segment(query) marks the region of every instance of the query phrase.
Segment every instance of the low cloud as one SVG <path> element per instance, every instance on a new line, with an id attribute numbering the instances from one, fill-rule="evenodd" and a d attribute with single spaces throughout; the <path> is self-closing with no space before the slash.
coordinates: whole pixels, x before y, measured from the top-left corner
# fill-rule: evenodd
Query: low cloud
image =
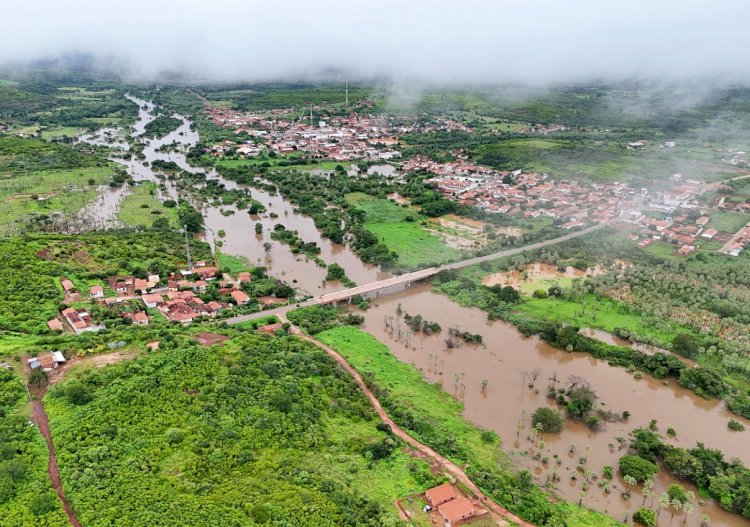
<path id="1" fill-rule="evenodd" d="M 354 79 L 386 78 L 417 85 L 446 84 L 517 83 L 531 85 L 602 80 L 611 81 L 639 79 L 662 82 L 748 83 L 750 79 L 750 33 L 746 27 L 750 12 L 748 0 L 630 0 L 623 2 L 580 0 L 565 3 L 558 0 L 429 0 L 361 2 L 357 0 L 242 1 L 238 0 L 123 1 L 79 0 L 5 0 L 0 28 L 0 63 L 20 63 L 74 53 L 88 53 L 132 78 L 152 79 L 167 73 L 177 73 L 193 80 L 242 81 L 312 78 L 334 73 Z"/>

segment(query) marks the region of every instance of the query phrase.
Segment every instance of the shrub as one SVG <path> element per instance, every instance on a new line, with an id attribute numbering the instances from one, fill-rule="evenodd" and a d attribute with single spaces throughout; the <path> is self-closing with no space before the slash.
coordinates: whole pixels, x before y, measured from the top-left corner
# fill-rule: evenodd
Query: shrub
<path id="1" fill-rule="evenodd" d="M 634 514 L 633 518 L 634 522 L 639 523 L 647 527 L 656 527 L 656 514 L 653 510 L 646 508 L 641 508 Z"/>
<path id="2" fill-rule="evenodd" d="M 659 470 L 657 465 L 647 460 L 637 456 L 629 455 L 623 455 L 619 461 L 619 473 L 624 476 L 630 476 L 639 482 L 643 482 L 651 478 Z"/>
<path id="3" fill-rule="evenodd" d="M 532 415 L 532 424 L 536 427 L 539 423 L 543 432 L 548 433 L 558 433 L 562 430 L 564 422 L 560 413 L 548 407 L 538 407 Z"/>

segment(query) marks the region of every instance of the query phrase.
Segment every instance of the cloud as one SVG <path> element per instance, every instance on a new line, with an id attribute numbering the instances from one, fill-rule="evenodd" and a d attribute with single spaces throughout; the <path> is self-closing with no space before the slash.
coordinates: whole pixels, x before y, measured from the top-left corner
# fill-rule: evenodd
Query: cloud
<path id="1" fill-rule="evenodd" d="M 265 80 L 310 77 L 325 71 L 340 71 L 353 78 L 384 77 L 421 83 L 508 83 L 539 84 L 600 80 L 711 81 L 725 83 L 750 82 L 750 35 L 745 26 L 750 17 L 750 3 L 746 0 L 632 0 L 617 2 L 602 0 L 448 0 L 279 0 L 273 1 L 209 0 L 116 0 L 4 0 L 0 32 L 0 63 L 31 61 L 76 52 L 91 53 L 107 62 L 126 64 L 129 75 L 152 78 L 166 71 L 206 80 Z"/>

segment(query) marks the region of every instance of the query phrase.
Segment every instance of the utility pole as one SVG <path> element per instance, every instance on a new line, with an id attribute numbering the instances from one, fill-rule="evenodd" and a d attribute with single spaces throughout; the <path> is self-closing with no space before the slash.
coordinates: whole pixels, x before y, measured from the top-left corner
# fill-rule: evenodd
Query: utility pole
<path id="1" fill-rule="evenodd" d="M 345 104 L 348 108 L 349 105 L 348 88 L 348 80 L 346 80 L 345 83 Z"/>
<path id="2" fill-rule="evenodd" d="M 310 105 L 310 125 L 311 131 L 313 128 L 313 111 L 312 102 Z"/>
<path id="3" fill-rule="evenodd" d="M 190 271 L 192 270 L 192 263 L 190 249 L 188 234 L 187 225 L 184 225 L 184 233 L 186 246 L 187 266 L 187 270 Z"/>

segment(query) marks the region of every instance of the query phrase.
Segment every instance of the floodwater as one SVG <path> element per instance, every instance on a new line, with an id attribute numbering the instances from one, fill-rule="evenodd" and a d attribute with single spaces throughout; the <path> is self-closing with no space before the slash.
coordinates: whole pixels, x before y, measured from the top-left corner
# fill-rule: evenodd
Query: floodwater
<path id="1" fill-rule="evenodd" d="M 580 456 L 586 455 L 588 468 L 598 475 L 606 464 L 615 467 L 621 454 L 616 438 L 627 438 L 629 431 L 656 419 L 661 433 L 674 426 L 678 436 L 669 442 L 688 448 L 699 442 L 724 451 L 727 458 L 736 457 L 750 464 L 750 441 L 726 428 L 731 417 L 750 426 L 750 422 L 729 413 L 720 401 L 706 401 L 670 382 L 666 384 L 648 377 L 636 380 L 622 368 L 613 367 L 586 354 L 570 353 L 554 349 L 535 338 L 524 338 L 511 324 L 487 321 L 483 311 L 460 307 L 444 296 L 432 293 L 427 285 L 420 285 L 376 299 L 365 314 L 365 329 L 387 344 L 395 356 L 418 367 L 428 381 L 441 383 L 444 389 L 465 403 L 465 416 L 480 426 L 496 431 L 503 440 L 503 447 L 519 465 L 530 469 L 542 485 L 556 469 L 558 494 L 577 503 L 584 476 L 576 471 Z M 250 194 L 269 210 L 257 218 L 232 207 L 204 206 L 208 242 L 223 241 L 222 252 L 246 257 L 251 263 L 267 265 L 272 275 L 293 283 L 307 293 L 316 294 L 343 288 L 338 282 L 322 286 L 325 270 L 303 257 L 294 257 L 286 245 L 270 240 L 270 231 L 277 222 L 298 231 L 303 241 L 318 243 L 323 261 L 342 265 L 351 279 L 361 284 L 387 277 L 376 267 L 363 264 L 351 250 L 321 238 L 311 218 L 295 213 L 293 205 L 282 198 L 251 187 Z M 553 375 L 564 384 L 572 374 L 586 379 L 599 396 L 599 401 L 614 412 L 631 411 L 629 422 L 606 423 L 602 431 L 594 433 L 582 424 L 569 422 L 558 436 L 546 434 L 541 455 L 550 459 L 547 466 L 531 458 L 539 448 L 527 439 L 531 415 L 537 407 L 555 405 L 546 398 L 546 386 Z M 143 153 L 149 163 L 157 159 L 170 160 L 192 173 L 204 171 L 188 166 L 184 152 L 199 139 L 186 118 L 178 116 L 184 124 L 162 139 L 148 141 Z M 625 484 L 616 476 L 609 496 L 593 482 L 582 503 L 620 519 L 636 511 L 643 499 L 637 490 L 629 502 L 619 498 Z M 407 312 L 441 324 L 443 333 L 427 337 L 409 333 L 408 341 L 386 331 L 385 317 L 395 317 L 398 304 Z M 748 522 L 737 515 L 726 513 L 709 500 L 703 507 L 696 502 L 696 510 L 687 520 L 687 525 L 699 526 L 702 514 L 709 514 L 714 526 L 748 526 Z M 190 199 L 179 195 L 173 184 L 137 160 L 120 161 L 135 179 L 165 183 L 169 197 Z M 444 341 L 451 326 L 482 335 L 486 345 L 448 349 Z M 140 119 L 131 132 L 139 136 L 155 107 L 139 99 L 131 98 L 140 108 Z M 656 481 L 657 497 L 674 480 L 661 472 Z M 521 374 L 539 369 L 535 390 L 529 389 Z M 526 272 L 557 275 L 557 271 L 534 263 Z M 206 177 L 220 180 L 229 188 L 239 187 L 210 170 Z M 592 336 L 620 344 L 614 337 L 593 330 Z M 523 419 L 526 427 L 516 443 L 516 423 Z M 161 146 L 177 142 L 177 148 L 169 152 L 156 152 Z M 257 221 L 263 225 L 263 233 L 257 236 L 253 227 Z M 262 246 L 267 240 L 273 245 L 267 254 Z M 582 276 L 580 271 L 566 270 L 565 275 Z M 576 454 L 569 454 L 570 445 L 576 445 Z M 481 389 L 482 380 L 487 380 L 486 390 Z M 557 467 L 554 454 L 563 461 Z M 219 230 L 226 232 L 223 238 L 218 237 Z M 661 520 L 666 526 L 668 513 Z M 232 209 L 234 214 L 221 214 Z"/>
<path id="2" fill-rule="evenodd" d="M 465 403 L 465 417 L 478 425 L 496 431 L 503 440 L 503 447 L 519 465 L 530 469 L 542 484 L 550 478 L 555 467 L 559 478 L 557 493 L 576 503 L 585 477 L 576 470 L 580 456 L 586 456 L 588 469 L 599 475 L 605 465 L 616 467 L 625 450 L 619 450 L 618 437 L 627 439 L 630 431 L 639 427 L 647 427 L 652 419 L 656 419 L 660 433 L 664 436 L 668 427 L 673 427 L 678 434 L 670 443 L 687 448 L 701 442 L 725 452 L 727 459 L 736 457 L 750 464 L 750 442 L 727 428 L 728 419 L 734 418 L 750 426 L 750 422 L 728 412 L 721 401 L 701 399 L 673 382 L 664 383 L 646 376 L 638 381 L 623 368 L 613 367 L 586 354 L 565 352 L 551 347 L 537 339 L 524 337 L 511 325 L 501 321 L 489 322 L 480 310 L 460 307 L 446 297 L 431 292 L 428 285 L 420 285 L 374 300 L 371 308 L 365 312 L 365 329 L 387 344 L 396 357 L 419 368 L 428 381 L 442 384 L 443 389 Z M 605 423 L 601 432 L 592 432 L 584 424 L 568 421 L 560 435 L 545 434 L 542 456 L 550 459 L 547 466 L 531 458 L 537 450 L 536 441 L 527 441 L 531 413 L 540 406 L 556 406 L 546 396 L 547 386 L 554 375 L 563 386 L 571 375 L 587 380 L 605 408 L 617 413 L 627 410 L 632 414 L 627 422 Z M 623 501 L 620 496 L 626 485 L 616 476 L 609 496 L 593 481 L 583 500 L 585 505 L 608 513 L 619 520 L 635 512 L 642 501 L 642 495 L 635 490 L 630 501 Z M 386 317 L 395 317 L 399 303 L 405 312 L 438 322 L 444 331 L 439 335 L 425 336 L 410 333 L 408 346 L 405 337 L 389 331 L 385 324 Z M 714 526 L 747 526 L 748 522 L 739 516 L 727 513 L 710 501 L 704 506 L 696 505 L 696 510 L 686 523 L 697 527 L 703 514 L 709 514 Z M 485 346 L 462 345 L 458 348 L 448 349 L 444 341 L 451 326 L 484 336 Z M 661 472 L 656 481 L 657 498 L 674 480 Z M 529 389 L 522 373 L 540 370 L 535 390 Z M 525 417 L 525 429 L 520 434 L 520 441 L 516 444 L 517 422 Z M 569 454 L 571 444 L 577 446 L 575 455 Z M 482 380 L 488 380 L 486 391 L 481 390 Z M 560 467 L 555 464 L 554 454 L 562 460 Z"/>
<path id="3" fill-rule="evenodd" d="M 344 268 L 349 278 L 360 285 L 389 277 L 376 266 L 363 263 L 350 248 L 322 238 L 311 218 L 294 212 L 294 206 L 279 195 L 272 195 L 260 189 L 248 188 L 252 197 L 264 205 L 268 211 L 258 216 L 251 216 L 245 211 L 232 206 L 202 205 L 201 209 L 205 219 L 207 241 L 213 245 L 220 240 L 223 245 L 220 250 L 227 254 L 245 257 L 251 264 L 268 266 L 269 274 L 291 283 L 306 294 L 313 295 L 336 291 L 345 287 L 339 282 L 325 282 L 326 270 L 304 256 L 292 254 L 288 246 L 270 239 L 274 225 L 281 223 L 289 230 L 296 230 L 304 242 L 315 242 L 321 250 L 319 256 L 327 265 L 336 262 Z M 179 196 L 174 184 L 153 171 L 149 165 L 156 160 L 173 161 L 183 170 L 193 173 L 206 173 L 208 179 L 219 180 L 227 189 L 245 188 L 223 178 L 214 170 L 206 171 L 187 164 L 186 151 L 200 140 L 197 132 L 191 130 L 190 121 L 182 115 L 172 114 L 183 122 L 178 128 L 158 139 L 146 139 L 143 151 L 146 160 L 112 158 L 125 167 L 134 180 L 164 183 L 167 189 L 164 198 L 192 200 L 190 196 Z M 155 107 L 152 103 L 128 95 L 129 100 L 139 105 L 139 120 L 132 126 L 131 135 L 135 137 L 142 135 L 146 124 L 154 118 Z M 98 205 L 97 211 L 102 224 L 114 226 L 120 202 L 97 198 L 94 203 Z M 258 236 L 253 227 L 259 222 L 263 225 L 263 232 Z M 161 152 L 162 147 L 175 144 L 175 147 Z M 266 242 L 272 243 L 269 252 L 263 247 Z M 225 237 L 219 237 L 219 230 L 225 231 Z M 271 213 L 278 215 L 272 219 Z M 235 213 L 226 215 L 230 210 Z"/>

